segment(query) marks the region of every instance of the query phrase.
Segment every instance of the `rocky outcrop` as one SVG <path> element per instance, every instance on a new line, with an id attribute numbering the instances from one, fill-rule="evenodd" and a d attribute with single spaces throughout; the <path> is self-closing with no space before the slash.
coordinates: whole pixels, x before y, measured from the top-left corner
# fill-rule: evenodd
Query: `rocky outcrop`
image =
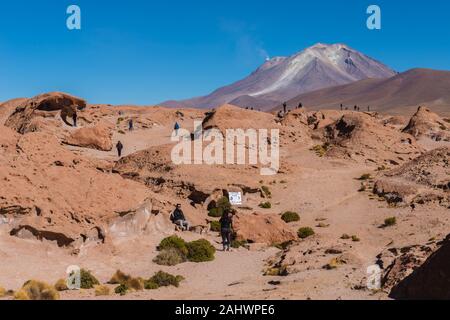
<path id="1" fill-rule="evenodd" d="M 384 197 L 389 203 L 402 203 L 406 204 L 417 203 L 423 203 L 435 201 L 444 206 L 450 206 L 450 148 L 444 147 L 426 153 L 410 162 L 406 163 L 400 167 L 387 172 L 375 183 L 374 192 L 380 196 Z"/>
<path id="2" fill-rule="evenodd" d="M 450 235 L 445 240 L 439 243 L 433 243 L 422 246 L 413 246 L 399 250 L 391 249 L 391 254 L 396 254 L 397 256 L 391 264 L 386 269 L 383 281 L 384 288 L 390 290 L 390 297 L 394 299 L 405 300 L 450 300 Z"/>
<path id="3" fill-rule="evenodd" d="M 450 141 L 450 124 L 435 113 L 434 113 L 429 109 L 425 107 L 419 107 L 418 111 L 414 115 L 411 119 L 408 125 L 404 128 L 403 132 L 411 134 L 417 138 L 422 136 L 426 136 L 431 138 L 437 141 Z"/>
<path id="4" fill-rule="evenodd" d="M 63 93 L 56 92 L 54 93 L 49 93 L 40 95 L 22 102 L 16 109 L 13 114 L 9 117 L 5 123 L 6 126 L 11 128 L 22 134 L 36 131 L 36 127 L 32 122 L 37 118 L 42 118 L 55 117 L 55 113 L 60 113 L 62 119 L 67 122 L 66 118 L 72 116 L 73 114 L 86 107 L 86 102 L 79 98 Z"/>
<path id="5" fill-rule="evenodd" d="M 399 132 L 393 128 L 387 127 L 380 123 L 379 120 L 372 115 L 358 112 L 352 112 L 345 115 L 333 124 L 326 127 L 324 133 L 325 141 L 327 145 L 327 156 L 347 158 L 375 163 L 380 165 L 385 164 L 391 165 L 400 164 L 411 160 L 417 157 L 422 151 L 414 139 L 411 135 Z"/>

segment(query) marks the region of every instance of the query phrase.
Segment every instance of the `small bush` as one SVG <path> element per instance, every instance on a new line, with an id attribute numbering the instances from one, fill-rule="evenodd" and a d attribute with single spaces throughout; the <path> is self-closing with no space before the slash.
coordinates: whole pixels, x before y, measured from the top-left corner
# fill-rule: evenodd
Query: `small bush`
<path id="1" fill-rule="evenodd" d="M 244 240 L 232 240 L 231 245 L 232 248 L 237 249 L 241 248 L 242 247 L 246 247 L 248 244 L 248 242 Z"/>
<path id="2" fill-rule="evenodd" d="M 122 296 L 126 295 L 128 293 L 129 289 L 126 285 L 122 284 L 118 286 L 114 290 L 116 294 L 120 294 Z"/>
<path id="3" fill-rule="evenodd" d="M 161 251 L 173 248 L 179 250 L 179 251 L 183 256 L 187 256 L 188 252 L 187 244 L 183 239 L 179 237 L 174 235 L 163 239 L 158 247 L 158 250 Z"/>
<path id="4" fill-rule="evenodd" d="M 264 272 L 264 276 L 275 276 L 284 277 L 289 275 L 289 273 L 286 266 L 283 266 L 279 267 L 273 267 L 269 268 Z"/>
<path id="5" fill-rule="evenodd" d="M 308 238 L 309 237 L 314 235 L 315 233 L 313 229 L 309 227 L 303 227 L 298 230 L 298 234 L 299 238 L 304 239 Z"/>
<path id="6" fill-rule="evenodd" d="M 371 174 L 363 174 L 358 180 L 364 181 L 372 179 Z"/>
<path id="7" fill-rule="evenodd" d="M 352 241 L 355 242 L 360 242 L 360 238 L 358 236 L 354 235 L 352 237 Z"/>
<path id="8" fill-rule="evenodd" d="M 319 228 L 326 228 L 330 227 L 330 224 L 327 224 L 323 222 L 321 222 L 316 226 Z"/>
<path id="9" fill-rule="evenodd" d="M 215 218 L 222 217 L 224 212 L 230 210 L 231 210 L 231 205 L 228 198 L 227 197 L 223 197 L 219 199 L 216 204 L 216 207 L 212 208 L 210 208 L 208 215 Z"/>
<path id="10" fill-rule="evenodd" d="M 262 186 L 261 189 L 263 193 L 264 197 L 271 198 L 272 196 L 270 189 L 266 186 Z"/>
<path id="11" fill-rule="evenodd" d="M 154 287 L 155 284 L 159 287 L 165 287 L 170 286 L 179 287 L 180 282 L 184 280 L 185 279 L 181 276 L 175 276 L 162 271 L 158 272 L 145 283 L 150 287 Z"/>
<path id="12" fill-rule="evenodd" d="M 220 232 L 221 230 L 221 225 L 219 221 L 211 221 L 210 224 L 211 231 L 216 232 Z"/>
<path id="13" fill-rule="evenodd" d="M 158 284 L 157 284 L 154 282 L 150 280 L 146 280 L 144 283 L 144 286 L 146 290 L 157 290 L 159 288 Z"/>
<path id="14" fill-rule="evenodd" d="M 96 286 L 95 287 L 95 296 L 109 296 L 110 294 L 110 288 L 104 285 L 98 285 Z"/>
<path id="15" fill-rule="evenodd" d="M 89 271 L 84 269 L 81 269 L 81 289 L 93 289 L 95 285 L 99 285 L 100 283 L 96 277 L 92 275 L 93 274 Z"/>
<path id="16" fill-rule="evenodd" d="M 22 289 L 17 292 L 14 296 L 14 300 L 59 300 L 59 294 L 55 288 L 43 282 L 33 280 L 29 280 L 23 285 Z"/>
<path id="17" fill-rule="evenodd" d="M 166 249 L 162 251 L 157 255 L 153 261 L 154 262 L 159 265 L 168 266 L 173 266 L 186 262 L 186 258 L 179 250 L 174 248 L 169 248 L 171 249 Z"/>
<path id="18" fill-rule="evenodd" d="M 144 285 L 143 280 L 138 278 L 134 278 L 131 276 L 126 274 L 119 270 L 112 276 L 112 277 L 110 281 L 108 282 L 111 284 L 119 284 L 124 285 L 130 289 L 134 290 L 139 291 L 144 289 Z"/>
<path id="19" fill-rule="evenodd" d="M 359 190 L 357 191 L 360 192 L 365 192 L 367 188 L 365 184 L 363 183 L 361 183 L 361 186 Z"/>
<path id="20" fill-rule="evenodd" d="M 54 286 L 55 289 L 60 292 L 69 290 L 68 286 L 67 285 L 67 280 L 63 279 L 61 279 L 57 281 Z"/>
<path id="21" fill-rule="evenodd" d="M 347 234 L 343 234 L 341 237 L 342 240 L 347 240 L 351 239 L 351 236 Z"/>
<path id="22" fill-rule="evenodd" d="M 124 135 L 126 134 L 123 130 L 119 130 L 118 133 Z"/>
<path id="23" fill-rule="evenodd" d="M 329 149 L 330 145 L 328 144 L 324 144 L 322 145 L 318 145 L 314 146 L 311 150 L 315 152 L 317 156 L 322 157 L 324 157 Z"/>
<path id="24" fill-rule="evenodd" d="M 300 221 L 300 216 L 295 212 L 287 211 L 289 212 L 285 212 L 281 217 L 281 219 L 287 223 L 295 222 Z"/>
<path id="25" fill-rule="evenodd" d="M 192 262 L 202 262 L 213 261 L 216 250 L 214 246 L 212 246 L 210 242 L 204 239 L 199 239 L 201 240 L 194 241 L 187 244 L 188 252 L 188 260 Z"/>
<path id="26" fill-rule="evenodd" d="M 385 219 L 384 223 L 384 227 L 389 227 L 393 226 L 397 224 L 397 220 L 396 217 L 391 217 L 386 219 Z"/>
<path id="27" fill-rule="evenodd" d="M 287 249 L 292 245 L 293 241 L 288 241 L 281 243 L 277 243 L 273 244 L 273 246 L 281 250 L 285 250 Z"/>
<path id="28" fill-rule="evenodd" d="M 2 287 L 0 287 L 0 298 L 2 298 L 6 296 L 6 291 L 7 293 L 6 289 L 5 289 Z"/>
<path id="29" fill-rule="evenodd" d="M 272 204 L 269 202 L 265 202 L 263 203 L 262 203 L 258 206 L 261 208 L 266 209 L 270 209 L 272 208 Z"/>

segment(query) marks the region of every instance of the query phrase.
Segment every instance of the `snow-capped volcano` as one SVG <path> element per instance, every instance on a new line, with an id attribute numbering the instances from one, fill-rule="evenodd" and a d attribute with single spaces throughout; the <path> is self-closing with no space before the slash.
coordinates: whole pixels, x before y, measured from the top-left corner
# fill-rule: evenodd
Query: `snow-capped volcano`
<path id="1" fill-rule="evenodd" d="M 389 78 L 396 74 L 393 70 L 379 62 L 343 44 L 328 45 L 319 43 L 290 57 L 276 57 L 267 61 L 247 78 L 225 87 L 221 88 L 206 96 L 178 102 L 168 102 L 164 105 L 173 105 L 206 108 L 213 108 L 226 103 L 249 101 L 254 105 L 240 105 L 244 107 L 265 108 L 273 103 L 286 101 L 300 94 L 329 87 L 346 84 L 368 78 Z"/>

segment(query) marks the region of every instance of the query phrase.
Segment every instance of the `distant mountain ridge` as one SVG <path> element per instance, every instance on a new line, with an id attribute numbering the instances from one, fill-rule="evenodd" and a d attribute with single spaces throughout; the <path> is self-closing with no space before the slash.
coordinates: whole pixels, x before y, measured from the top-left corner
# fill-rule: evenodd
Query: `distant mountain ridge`
<path id="1" fill-rule="evenodd" d="M 352 108 L 357 105 L 366 111 L 369 105 L 373 111 L 385 111 L 391 113 L 397 113 L 412 112 L 416 110 L 419 105 L 432 107 L 435 112 L 446 114 L 450 114 L 450 71 L 441 71 L 429 69 L 418 69 L 410 70 L 387 79 L 368 79 L 341 86 L 332 87 L 302 94 L 288 101 L 288 105 L 291 109 L 301 103 L 308 108 L 321 109 L 335 109 L 340 108 L 340 103 L 345 107 Z M 280 110 L 280 105 L 272 111 Z"/>
<path id="2" fill-rule="evenodd" d="M 381 63 L 343 44 L 328 45 L 319 43 L 290 57 L 276 57 L 267 61 L 249 76 L 244 79 L 227 86 L 218 89 L 209 95 L 181 101 L 167 101 L 161 105 L 172 107 L 184 107 L 213 108 L 223 104 L 235 102 L 238 106 L 259 108 L 264 109 L 270 108 L 282 101 L 286 101 L 300 94 L 334 86 L 346 84 L 365 79 L 371 78 L 380 79 L 392 77 L 396 74 L 393 70 Z"/>

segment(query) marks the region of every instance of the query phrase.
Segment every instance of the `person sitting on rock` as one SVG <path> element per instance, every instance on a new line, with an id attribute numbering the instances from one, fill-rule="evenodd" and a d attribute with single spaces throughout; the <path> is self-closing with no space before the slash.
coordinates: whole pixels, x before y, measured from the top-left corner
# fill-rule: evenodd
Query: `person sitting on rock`
<path id="1" fill-rule="evenodd" d="M 118 141 L 117 145 L 116 143 L 116 148 L 118 152 L 118 156 L 121 157 L 122 155 L 122 151 L 124 147 L 122 143 L 120 142 L 122 141 Z"/>
<path id="2" fill-rule="evenodd" d="M 229 210 L 225 210 L 220 220 L 222 241 L 223 247 L 223 251 L 230 251 L 232 242 L 233 224 L 233 212 Z"/>
<path id="3" fill-rule="evenodd" d="M 173 213 L 171 214 L 170 218 L 171 222 L 180 227 L 184 231 L 189 231 L 190 227 L 190 225 L 185 216 L 181 208 L 181 204 L 177 204 L 175 209 Z"/>

